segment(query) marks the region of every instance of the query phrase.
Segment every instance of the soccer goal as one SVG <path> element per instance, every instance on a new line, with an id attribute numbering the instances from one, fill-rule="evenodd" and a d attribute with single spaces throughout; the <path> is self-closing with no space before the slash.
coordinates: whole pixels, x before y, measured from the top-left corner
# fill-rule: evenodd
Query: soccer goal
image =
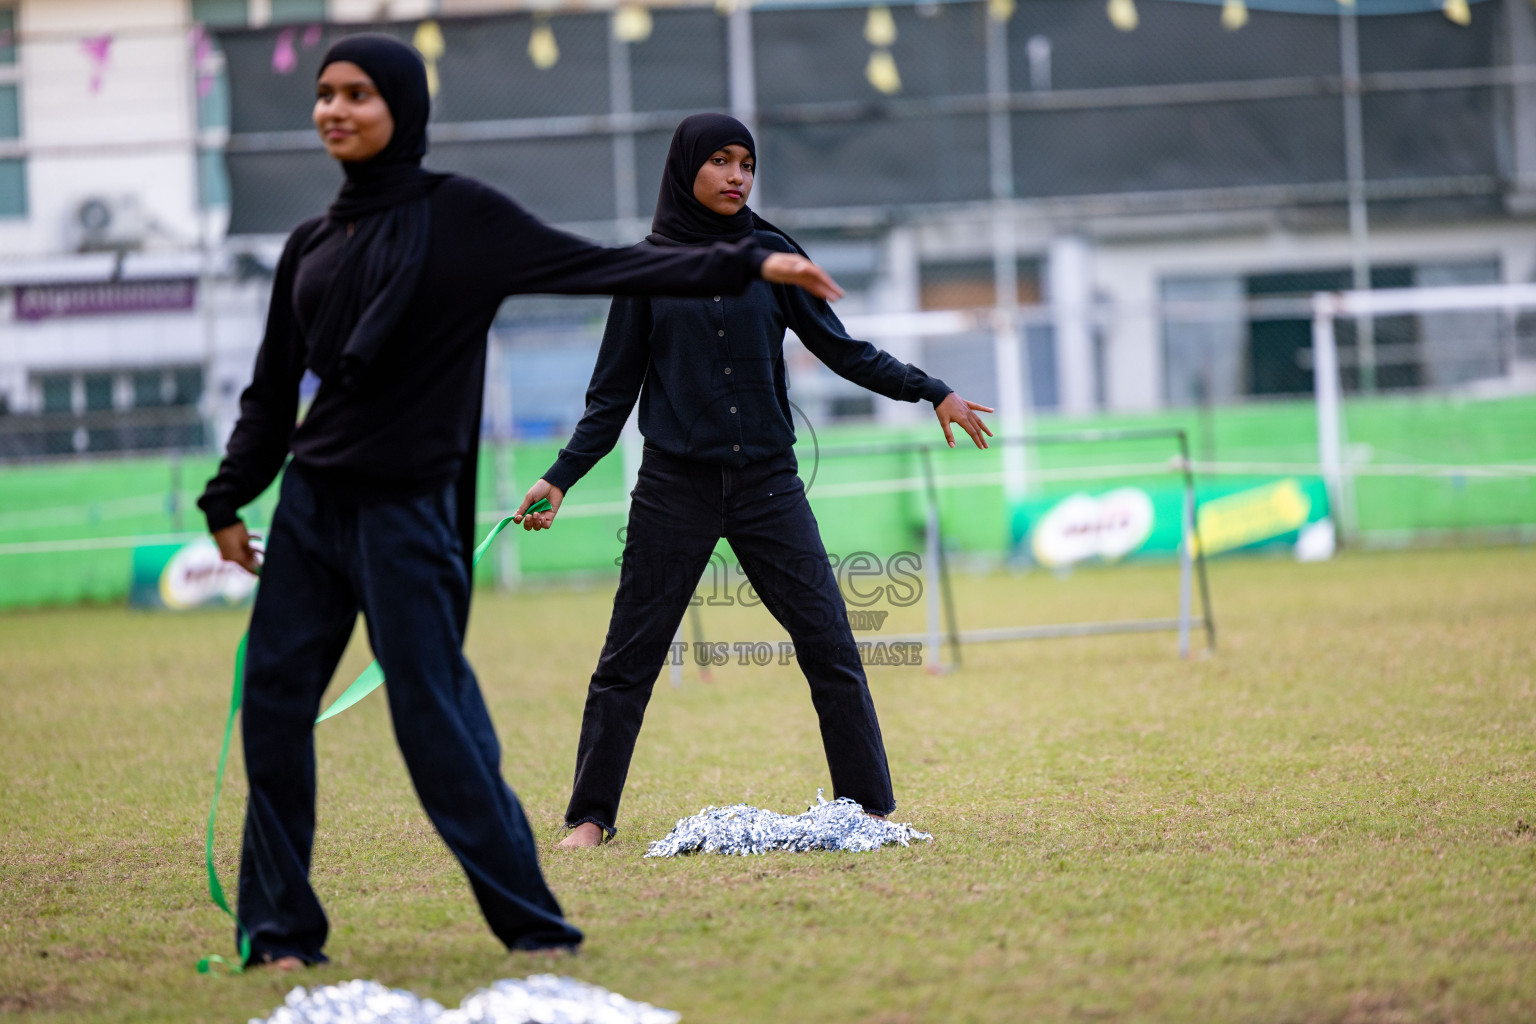
<path id="1" fill-rule="evenodd" d="M 1536 540 L 1536 285 L 1470 285 L 1321 293 L 1314 295 L 1310 363 L 1316 400 L 1317 462 L 1345 541 L 1369 547 L 1393 547 L 1455 539 L 1526 543 Z"/>

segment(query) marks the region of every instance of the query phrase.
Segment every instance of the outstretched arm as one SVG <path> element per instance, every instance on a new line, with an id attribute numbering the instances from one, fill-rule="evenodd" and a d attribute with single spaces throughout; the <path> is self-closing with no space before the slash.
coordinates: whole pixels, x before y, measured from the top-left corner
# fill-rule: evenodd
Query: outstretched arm
<path id="1" fill-rule="evenodd" d="M 805 257 L 761 249 L 752 238 L 707 246 L 661 246 L 641 244 L 620 249 L 602 246 L 547 225 L 507 196 L 481 186 L 475 218 L 491 250 L 486 257 L 498 267 L 501 294 L 586 294 L 700 296 L 740 293 L 759 277 L 774 283 L 797 286 L 822 299 L 837 299 L 843 292 L 826 272 Z"/>
<path id="2" fill-rule="evenodd" d="M 950 425 L 958 425 L 970 435 L 977 447 L 985 449 L 991 432 L 976 413 L 994 411 L 990 408 L 963 399 L 942 381 L 929 376 L 916 366 L 903 363 L 869 342 L 851 338 L 828 305 L 801 292 L 786 289 L 780 291 L 780 301 L 785 306 L 786 320 L 810 351 L 841 376 L 888 398 L 913 402 L 924 399 L 932 402 L 947 442 L 952 449 L 955 444 Z"/>

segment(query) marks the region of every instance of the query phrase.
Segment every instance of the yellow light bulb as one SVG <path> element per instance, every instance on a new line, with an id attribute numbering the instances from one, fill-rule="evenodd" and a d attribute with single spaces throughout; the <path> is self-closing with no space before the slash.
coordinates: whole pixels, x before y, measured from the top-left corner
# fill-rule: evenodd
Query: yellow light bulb
<path id="1" fill-rule="evenodd" d="M 541 70 L 549 69 L 557 63 L 559 58 L 559 48 L 553 32 L 547 22 L 537 22 L 532 30 L 528 46 L 528 54 L 535 67 Z"/>
<path id="2" fill-rule="evenodd" d="M 612 29 L 614 37 L 621 41 L 633 43 L 643 41 L 651 35 L 653 27 L 653 19 L 648 9 L 638 4 L 625 4 L 615 10 L 612 20 Z"/>
<path id="3" fill-rule="evenodd" d="M 1107 9 L 1108 18 L 1113 26 L 1120 31 L 1127 32 L 1133 31 L 1139 25 L 1139 17 L 1134 0 L 1108 0 Z"/>
<path id="4" fill-rule="evenodd" d="M 881 5 L 869 8 L 864 31 L 865 40 L 873 47 L 890 47 L 897 39 L 897 29 L 889 7 Z"/>
<path id="5" fill-rule="evenodd" d="M 1016 5 L 1015 0 L 989 0 L 988 5 L 989 14 L 993 20 L 1001 23 L 1009 21 L 1015 12 Z"/>
<path id="6" fill-rule="evenodd" d="M 1246 25 L 1249 19 L 1249 13 L 1243 0 L 1225 0 L 1221 16 L 1221 21 L 1224 27 L 1230 31 L 1236 31 Z"/>
<path id="7" fill-rule="evenodd" d="M 413 46 L 427 62 L 435 61 L 441 58 L 445 51 L 445 41 L 439 24 L 435 20 L 429 19 L 420 23 L 413 36 Z"/>
<path id="8" fill-rule="evenodd" d="M 1458 25 L 1463 26 L 1469 25 L 1471 21 L 1471 12 L 1468 0 L 1444 0 L 1443 11 L 1447 19 Z"/>
<path id="9" fill-rule="evenodd" d="M 891 95 L 900 91 L 901 87 L 900 75 L 892 55 L 887 50 L 877 50 L 872 53 L 865 72 L 867 79 L 873 87 L 884 94 Z"/>

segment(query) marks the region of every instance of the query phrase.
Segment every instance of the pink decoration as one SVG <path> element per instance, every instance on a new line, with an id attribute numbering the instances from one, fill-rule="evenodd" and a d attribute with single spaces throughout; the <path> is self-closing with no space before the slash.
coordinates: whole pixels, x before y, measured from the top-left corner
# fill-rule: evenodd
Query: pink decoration
<path id="1" fill-rule="evenodd" d="M 277 34 L 271 64 L 274 73 L 284 75 L 293 73 L 297 66 L 297 55 L 294 47 L 295 39 L 295 29 L 286 27 Z"/>
<path id="2" fill-rule="evenodd" d="M 196 74 L 197 93 L 200 99 L 206 99 L 213 89 L 215 76 L 210 64 L 213 53 L 213 42 L 202 25 L 195 25 L 189 33 L 194 52 L 193 61 Z"/>
<path id="3" fill-rule="evenodd" d="M 88 89 L 92 95 L 97 94 L 102 86 L 103 73 L 110 56 L 110 50 L 114 36 L 108 33 L 98 36 L 81 38 L 81 47 L 91 64 L 92 69 Z"/>
<path id="4" fill-rule="evenodd" d="M 305 30 L 303 37 L 302 44 L 305 49 L 309 49 L 315 47 L 320 42 L 322 34 L 322 26 L 319 24 L 311 24 Z"/>

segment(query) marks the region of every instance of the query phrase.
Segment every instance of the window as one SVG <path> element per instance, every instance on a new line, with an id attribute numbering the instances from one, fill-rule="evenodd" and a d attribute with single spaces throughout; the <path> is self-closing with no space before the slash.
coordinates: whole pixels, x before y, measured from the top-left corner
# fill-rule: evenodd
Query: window
<path id="1" fill-rule="evenodd" d="M 191 0 L 191 15 L 194 22 L 211 28 L 228 27 L 245 27 L 249 22 L 249 0 Z"/>
<path id="2" fill-rule="evenodd" d="M 320 22 L 326 19 L 326 0 L 270 0 L 271 20 L 276 24 L 303 22 Z"/>
<path id="3" fill-rule="evenodd" d="M 0 6 L 0 66 L 16 64 L 15 28 L 15 12 L 13 8 Z"/>
<path id="4" fill-rule="evenodd" d="M 133 398 L 134 408 L 150 408 L 162 406 L 166 404 L 163 392 L 164 374 L 159 371 L 139 371 L 132 374 Z"/>
<path id="5" fill-rule="evenodd" d="M 201 205 L 206 208 L 228 206 L 230 202 L 230 185 L 223 150 L 208 148 L 198 150 L 198 175 L 199 197 Z"/>
<path id="6" fill-rule="evenodd" d="M 25 217 L 29 208 L 26 184 L 26 164 L 19 144 L 22 132 L 21 109 L 18 82 L 19 70 L 16 66 L 17 50 L 15 38 L 16 19 L 14 7 L 0 0 L 0 218 Z"/>
<path id="7" fill-rule="evenodd" d="M 173 377 L 174 383 L 173 396 L 171 404 L 179 406 L 189 406 L 198 404 L 203 392 L 203 376 L 201 367 L 176 368 Z"/>
<path id="8" fill-rule="evenodd" d="M 104 373 L 84 375 L 85 408 L 88 412 L 112 410 L 113 405 L 113 375 Z"/>
<path id="9" fill-rule="evenodd" d="M 0 139 L 18 139 L 21 133 L 19 96 L 17 86 L 13 84 L 0 84 Z"/>
<path id="10" fill-rule="evenodd" d="M 72 411 L 72 378 L 68 375 L 48 375 L 40 379 L 44 413 L 68 413 Z"/>
<path id="11" fill-rule="evenodd" d="M 0 159 L 0 217 L 26 217 L 28 204 L 26 184 L 26 164 L 23 159 Z"/>

